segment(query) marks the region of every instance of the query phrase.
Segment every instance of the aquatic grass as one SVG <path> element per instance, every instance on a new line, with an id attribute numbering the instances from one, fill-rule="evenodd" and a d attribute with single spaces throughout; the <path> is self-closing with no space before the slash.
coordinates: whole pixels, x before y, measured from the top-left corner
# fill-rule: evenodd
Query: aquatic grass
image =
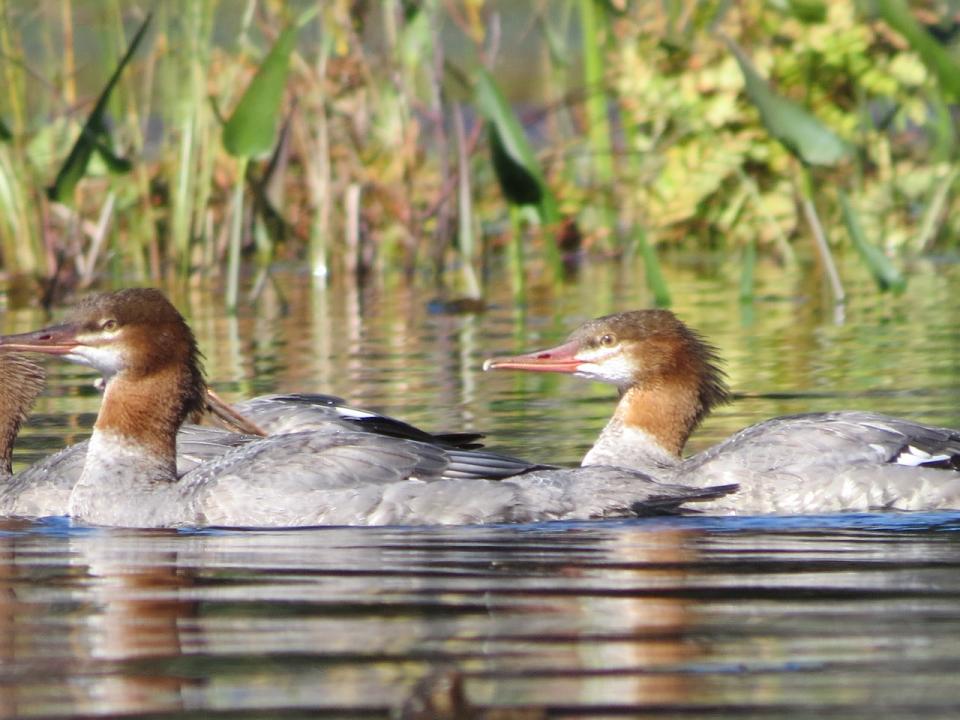
<path id="1" fill-rule="evenodd" d="M 7 142 L 0 146 L 0 245 L 6 265 L 16 267 L 21 273 L 34 274 L 39 268 L 40 252 L 35 241 L 37 236 L 31 220 L 30 207 L 30 199 L 24 196 L 23 191 L 28 185 L 19 177 L 15 158 L 15 152 Z"/>
<path id="2" fill-rule="evenodd" d="M 811 166 L 833 167 L 847 158 L 851 152 L 849 146 L 817 118 L 800 105 L 774 92 L 756 70 L 747 56 L 732 39 L 723 38 L 736 59 L 744 79 L 746 93 L 759 111 L 762 123 L 768 132 L 796 157 L 800 164 L 799 190 L 803 212 L 811 231 L 817 251 L 825 270 L 836 303 L 844 303 L 845 293 L 814 200 L 816 184 L 812 175 Z"/>
<path id="3" fill-rule="evenodd" d="M 72 201 L 76 186 L 86 173 L 88 164 L 96 152 L 107 167 L 113 172 L 129 172 L 132 165 L 129 160 L 116 156 L 110 146 L 110 141 L 105 119 L 108 104 L 112 93 L 117 84 L 121 74 L 131 59 L 150 24 L 152 17 L 149 13 L 131 40 L 126 52 L 114 70 L 83 125 L 79 134 L 66 159 L 58 171 L 52 186 L 48 190 L 48 197 L 55 202 L 68 203 Z"/>
<path id="4" fill-rule="evenodd" d="M 244 190 L 247 180 L 247 168 L 251 160 L 270 151 L 276 140 L 281 100 L 285 89 L 290 60 L 300 28 L 314 16 L 319 8 L 315 7 L 283 30 L 266 56 L 223 127 L 223 144 L 228 153 L 238 160 L 233 199 L 231 228 L 227 274 L 226 306 L 229 312 L 236 312 L 238 297 L 239 272 L 244 213 Z"/>
<path id="5" fill-rule="evenodd" d="M 646 285 L 653 295 L 655 303 L 658 307 L 669 307 L 671 303 L 671 296 L 654 244 L 650 241 L 647 228 L 640 218 L 640 211 L 636 197 L 627 197 L 626 205 L 630 211 L 626 218 L 634 225 L 629 234 L 630 240 L 626 248 L 628 256 L 638 249 L 644 263 L 644 274 Z M 645 175 L 643 156 L 634 150 L 641 144 L 641 132 L 637 125 L 629 114 L 623 114 L 621 119 L 627 154 L 625 161 L 632 179 L 641 178 Z"/>
<path id="6" fill-rule="evenodd" d="M 172 14 L 167 4 L 159 9 L 166 13 L 167 42 L 172 42 L 174 36 L 182 37 L 184 44 L 183 51 L 176 54 L 166 66 L 167 71 L 163 79 L 164 93 L 170 101 L 165 117 L 174 130 L 167 184 L 170 190 L 169 208 L 170 222 L 170 253 L 179 267 L 179 273 L 186 276 L 193 261 L 191 247 L 194 238 L 202 234 L 203 220 L 211 192 L 212 153 L 205 149 L 215 145 L 213 138 L 215 130 L 213 114 L 207 101 L 205 89 L 205 72 L 210 62 L 213 25 L 213 3 L 189 3 L 182 14 Z M 197 265 L 209 267 L 213 258 L 206 258 Z"/>
<path id="7" fill-rule="evenodd" d="M 89 238 L 92 261 L 87 267 L 87 272 L 81 275 L 81 285 L 86 288 L 96 281 L 97 259 L 102 256 L 123 257 L 123 264 L 129 264 L 139 276 L 160 277 L 160 250 L 154 209 L 150 201 L 151 169 L 144 160 L 146 119 L 152 115 L 152 93 L 142 91 L 152 86 L 152 76 L 158 56 L 147 47 L 135 56 L 135 70 L 122 74 L 109 103 L 111 115 L 118 119 L 115 145 L 122 148 L 126 157 L 117 159 L 107 158 L 109 191 L 98 211 L 97 225 Z M 127 45 L 123 0 L 115 0 L 107 6 L 109 42 L 105 43 L 111 62 L 117 62 L 117 56 Z M 150 41 L 155 41 L 159 27 L 153 23 L 153 14 L 146 14 L 144 21 L 154 30 Z M 124 242 L 119 242 L 120 234 L 114 230 L 121 225 L 126 227 Z M 110 272 L 119 275 L 121 263 L 116 262 Z M 133 81 L 134 71 L 141 82 Z M 125 177 L 129 172 L 132 182 Z"/>
<path id="8" fill-rule="evenodd" d="M 844 222 L 855 247 L 867 266 L 881 291 L 892 290 L 896 292 L 902 292 L 906 285 L 906 279 L 893 265 L 887 257 L 874 245 L 870 243 L 865 234 L 856 211 L 846 193 L 841 190 L 839 196 Z"/>
<path id="9" fill-rule="evenodd" d="M 465 293 L 469 298 L 478 299 L 482 296 L 478 274 L 475 270 L 477 234 L 475 224 L 475 215 L 473 207 L 472 189 L 468 143 L 461 105 L 455 104 L 452 109 L 452 115 L 457 156 L 457 215 L 458 219 L 457 240 L 460 253 L 461 269 Z"/>
<path id="10" fill-rule="evenodd" d="M 216 106 L 236 112 L 243 90 L 290 19 L 290 6 L 276 2 L 198 3 L 177 0 L 158 5 L 148 33 L 117 81 L 98 120 L 75 136 L 90 163 L 65 162 L 57 151 L 72 119 L 94 121 L 105 88 L 90 81 L 114 73 L 146 15 L 142 6 L 115 0 L 96 4 L 43 0 L 35 6 L 0 0 L 0 213 L 0 243 L 5 271 L 71 283 L 116 278 L 208 277 L 229 257 L 237 293 L 245 256 L 230 234 L 251 229 L 261 286 L 273 261 L 303 262 L 320 282 L 337 272 L 392 272 L 477 296 L 484 291 L 480 273 L 503 264 L 517 280 L 517 302 L 525 301 L 528 274 L 559 292 L 564 270 L 558 242 L 561 215 L 583 233 L 572 256 L 642 257 L 655 303 L 670 302 L 657 255 L 676 246 L 721 251 L 733 265 L 753 251 L 790 261 L 803 237 L 830 237 L 826 250 L 855 246 L 836 188 L 845 190 L 866 238 L 884 238 L 884 248 L 919 253 L 954 244 L 960 232 L 955 186 L 957 163 L 950 48 L 929 50 L 929 33 L 903 2 L 881 3 L 877 20 L 840 4 L 823 4 L 814 12 L 751 0 L 737 13 L 726 3 L 627 4 L 567 0 L 546 6 L 384 2 L 356 15 L 346 2 L 304 4 L 322 18 L 292 46 L 284 80 L 272 84 L 279 97 L 297 98 L 291 109 L 260 115 L 274 124 L 260 152 L 276 161 L 239 163 L 221 142 Z M 511 64 L 511 41 L 541 42 L 546 76 L 535 100 L 525 99 L 515 86 L 541 70 Z M 770 82 L 743 69 L 717 33 L 746 48 Z M 41 199 L 40 188 L 55 177 L 55 192 L 71 202 L 71 212 Z M 264 202 L 266 181 L 283 203 Z M 112 175 L 128 162 L 133 173 Z"/>
<path id="11" fill-rule="evenodd" d="M 817 211 L 814 199 L 814 180 L 812 175 L 806 167 L 802 167 L 800 181 L 800 202 L 803 214 L 810 229 L 818 255 L 820 259 L 830 287 L 835 305 L 842 305 L 846 300 L 846 293 L 831 252 L 826 234 Z"/>
<path id="12" fill-rule="evenodd" d="M 520 279 L 523 254 L 522 246 L 521 215 L 516 209 L 526 206 L 534 208 L 540 224 L 546 264 L 556 278 L 562 274 L 561 259 L 554 235 L 560 219 L 557 202 L 519 120 L 489 71 L 479 66 L 474 73 L 474 103 L 487 122 L 488 138 L 492 162 L 500 188 L 511 207 L 510 214 L 512 229 L 509 253 L 512 277 Z M 517 283 L 517 292 L 522 294 Z"/>
<path id="13" fill-rule="evenodd" d="M 613 162 L 612 133 L 605 75 L 604 54 L 608 39 L 609 31 L 606 26 L 608 5 L 600 0 L 579 0 L 579 13 L 583 62 L 583 82 L 585 90 L 585 112 L 587 123 L 587 142 L 592 170 L 592 184 L 596 191 L 594 203 L 600 202 L 599 213 L 606 228 L 611 229 L 615 226 L 614 216 L 608 198 L 616 193 L 616 180 Z"/>
<path id="14" fill-rule="evenodd" d="M 7 24 L 8 8 L 5 2 L 0 2 L 0 53 L 9 60 L 4 64 L 4 79 L 10 91 L 9 108 L 12 116 L 11 125 L 0 116 L 0 244 L 6 264 L 19 268 L 21 272 L 32 274 L 38 270 L 40 254 L 35 242 L 37 236 L 31 217 L 28 193 L 29 184 L 23 177 L 23 151 L 16 139 L 13 127 L 22 130 L 23 120 L 23 110 L 19 100 L 20 77 L 14 72 L 14 64 L 10 59 L 18 57 L 20 52 Z"/>
<path id="15" fill-rule="evenodd" d="M 933 186 L 914 245 L 915 252 L 922 253 L 929 250 L 944 222 L 944 215 L 953 186 L 960 174 L 960 165 L 950 164 L 943 175 L 935 177 L 933 181 Z"/>
<path id="16" fill-rule="evenodd" d="M 669 307 L 672 303 L 670 292 L 654 248 L 647 238 L 643 228 L 638 226 L 634 231 L 634 245 L 640 249 L 640 254 L 643 259 L 646 284 L 653 294 L 655 305 L 659 307 Z"/>
<path id="17" fill-rule="evenodd" d="M 10 31 L 16 26 L 12 21 L 13 11 L 9 0 L 0 0 L 0 52 L 5 60 L 2 64 L 4 85 L 6 89 L 4 107 L 10 114 L 10 120 L 2 122 L 6 140 L 12 140 L 15 135 L 23 132 L 26 122 L 26 112 L 23 101 L 25 80 L 24 73 L 19 71 L 22 67 L 23 55 L 19 34 Z"/>
<path id="18" fill-rule="evenodd" d="M 754 293 L 756 262 L 757 249 L 755 238 L 747 241 L 742 251 L 741 264 L 741 270 L 739 288 L 739 300 L 742 302 L 751 302 L 754 298 Z"/>
<path id="19" fill-rule="evenodd" d="M 321 283 L 325 283 L 330 273 L 330 249 L 333 181 L 330 136 L 330 123 L 325 103 L 319 103 L 312 125 L 312 134 L 294 117 L 295 132 L 300 129 L 300 146 L 304 149 L 303 162 L 310 206 L 313 212 L 313 219 L 310 225 L 308 245 L 308 262 L 311 275 Z M 330 59 L 334 38 L 330 32 L 322 32 L 320 36 L 315 73 L 317 77 L 324 77 Z"/>

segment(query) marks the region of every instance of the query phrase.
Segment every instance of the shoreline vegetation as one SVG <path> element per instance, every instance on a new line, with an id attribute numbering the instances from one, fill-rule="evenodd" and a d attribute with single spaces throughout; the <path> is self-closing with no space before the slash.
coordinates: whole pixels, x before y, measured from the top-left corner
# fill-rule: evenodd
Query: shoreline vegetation
<path id="1" fill-rule="evenodd" d="M 647 282 L 658 305 L 671 304 L 657 257 L 674 249 L 722 253 L 740 274 L 740 298 L 751 300 L 758 255 L 789 266 L 808 256 L 837 304 L 846 294 L 833 254 L 856 251 L 882 290 L 903 290 L 911 257 L 956 251 L 958 165 L 956 102 L 960 99 L 959 18 L 897 0 L 831 3 L 824 0 L 627 2 L 623 0 L 352 2 L 216 1 L 43 0 L 37 3 L 0 2 L 0 262 L 7 284 L 48 306 L 67 291 L 122 282 L 174 283 L 213 277 L 223 284 L 227 309 L 238 306 L 241 273 L 254 293 L 270 280 L 271 263 L 298 262 L 321 282 L 334 273 L 361 279 L 392 270 L 482 305 L 485 272 L 493 265 L 506 267 L 516 301 L 523 302 L 530 283 L 556 284 L 590 258 L 643 257 Z"/>

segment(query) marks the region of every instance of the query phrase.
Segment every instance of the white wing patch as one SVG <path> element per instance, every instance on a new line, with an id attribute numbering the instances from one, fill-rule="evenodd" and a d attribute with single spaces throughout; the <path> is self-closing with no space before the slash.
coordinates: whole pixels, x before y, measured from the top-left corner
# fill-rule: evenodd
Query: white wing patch
<path id="1" fill-rule="evenodd" d="M 335 408 L 337 413 L 340 417 L 365 418 L 370 418 L 377 417 L 376 413 L 371 412 L 348 407 L 338 406 Z"/>
<path id="2" fill-rule="evenodd" d="M 909 444 L 895 459 L 895 463 L 910 466 L 917 466 L 925 464 L 941 462 L 950 460 L 951 454 L 940 454 L 934 455 L 913 446 Z"/>

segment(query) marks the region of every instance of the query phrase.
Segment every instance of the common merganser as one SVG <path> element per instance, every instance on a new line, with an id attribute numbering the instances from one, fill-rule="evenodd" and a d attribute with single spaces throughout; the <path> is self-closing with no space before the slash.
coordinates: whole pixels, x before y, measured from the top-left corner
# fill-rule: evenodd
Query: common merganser
<path id="1" fill-rule="evenodd" d="M 0 357 L 0 517 L 42 517 L 67 514 L 70 494 L 83 468 L 88 441 L 76 443 L 43 458 L 14 475 L 12 471 L 12 453 L 16 438 L 30 408 L 44 386 L 45 374 L 41 367 L 20 354 L 2 353 Z M 177 433 L 177 473 L 183 474 L 231 449 L 250 441 L 253 437 L 218 428 L 187 424 Z"/>
<path id="2" fill-rule="evenodd" d="M 20 354 L 4 353 L 0 355 L 0 517 L 21 516 L 34 517 L 65 514 L 70 492 L 82 469 L 85 454 L 86 442 L 76 444 L 46 457 L 13 475 L 12 470 L 12 454 L 15 440 L 30 408 L 44 386 L 45 374 L 40 366 Z M 225 430 L 195 426 L 185 426 L 178 437 L 178 468 L 190 469 L 233 447 L 251 439 Z"/>
<path id="3" fill-rule="evenodd" d="M 487 452 L 463 450 L 415 441 L 357 432 L 296 432 L 253 440 L 177 478 L 175 438 L 182 421 L 207 403 L 198 347 L 189 326 L 161 292 L 151 289 L 130 289 L 93 296 L 78 304 L 69 321 L 34 332 L 0 338 L 0 350 L 45 352 L 98 370 L 105 380 L 103 399 L 80 477 L 70 493 L 68 512 L 76 520 L 96 524 L 133 527 L 218 526 L 277 527 L 318 525 L 433 524 L 533 521 L 632 515 L 652 509 L 674 508 L 686 501 L 715 497 L 730 488 L 691 489 L 658 484 L 639 472 L 615 468 L 555 469 Z"/>
<path id="4" fill-rule="evenodd" d="M 559 346 L 522 355 L 487 359 L 484 370 L 505 369 L 563 373 L 615 385 L 620 395 L 614 414 L 582 461 L 583 465 L 616 464 L 634 468 L 664 482 L 700 487 L 739 482 L 739 491 L 697 507 L 706 513 L 810 513 L 851 511 L 960 509 L 960 431 L 929 426 L 872 412 L 849 411 L 801 414 L 776 418 L 749 427 L 701 453 L 683 459 L 682 452 L 689 436 L 712 408 L 731 399 L 716 350 L 669 311 L 656 309 L 617 313 L 586 322 Z"/>
<path id="5" fill-rule="evenodd" d="M 428 433 L 400 420 L 349 406 L 340 398 L 328 395 L 308 394 L 266 395 L 242 401 L 234 406 L 227 404 L 208 388 L 207 410 L 241 433 L 191 423 L 183 424 L 177 434 L 177 475 L 181 476 L 227 451 L 251 441 L 256 435 L 279 434 L 308 430 L 331 432 L 347 430 L 371 432 L 467 449 L 480 447 L 477 433 Z M 44 385 L 43 369 L 20 354 L 0 354 L 0 478 L 0 517 L 47 517 L 67 514 L 70 494 L 83 469 L 88 441 L 84 440 L 45 457 L 13 476 L 11 472 L 13 444 L 27 410 Z"/>

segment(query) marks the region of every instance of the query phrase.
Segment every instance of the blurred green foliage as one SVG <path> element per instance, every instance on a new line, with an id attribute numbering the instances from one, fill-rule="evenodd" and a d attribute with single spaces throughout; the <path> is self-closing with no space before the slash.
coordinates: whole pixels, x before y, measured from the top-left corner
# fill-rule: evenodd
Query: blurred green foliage
<path id="1" fill-rule="evenodd" d="M 856 248 L 889 288 L 903 287 L 898 268 L 904 255 L 955 246 L 957 234 L 956 53 L 959 19 L 937 3 L 729 0 L 593 0 L 420 2 L 172 0 L 160 4 L 149 31 L 121 74 L 111 78 L 152 4 L 133 0 L 44 0 L 30 4 L 0 0 L 0 261 L 6 273 L 92 282 L 105 276 L 127 280 L 216 273 L 226 265 L 229 227 L 239 228 L 248 257 L 303 261 L 317 276 L 401 269 L 412 279 L 432 270 L 454 287 L 462 275 L 446 271 L 466 262 L 481 268 L 502 249 L 511 248 L 530 275 L 557 278 L 558 256 L 642 254 L 657 278 L 657 255 L 670 248 L 722 250 L 749 271 L 756 255 L 772 252 L 787 263 L 809 243 L 801 207 L 807 181 L 833 249 Z M 83 178 L 71 176 L 71 206 L 48 202 L 41 191 L 68 165 L 68 150 L 95 113 L 97 145 L 133 162 L 133 173 L 116 177 L 93 149 Z M 252 111 L 243 91 L 259 84 L 271 112 Z M 508 217 L 508 202 L 533 205 L 537 213 Z M 295 36 L 291 29 L 305 11 L 318 16 Z M 226 128 L 217 109 L 235 109 Z M 252 159 L 238 166 L 226 151 Z M 238 202 L 245 185 L 255 202 Z"/>
<path id="2" fill-rule="evenodd" d="M 849 244 L 836 189 L 845 188 L 858 212 L 863 235 L 879 242 L 887 253 L 916 248 L 923 217 L 956 159 L 934 152 L 940 119 L 932 109 L 937 89 L 936 78 L 895 30 L 869 13 L 869 3 L 746 3 L 738 5 L 682 2 L 684 21 L 670 25 L 670 15 L 654 10 L 616 19 L 620 41 L 612 54 L 624 122 L 637 127 L 631 151 L 644 156 L 644 174 L 633 179 L 649 228 L 661 242 L 694 243 L 727 248 L 757 242 L 791 258 L 794 242 L 805 233 L 797 199 L 804 193 L 794 165 L 803 160 L 832 167 L 816 170 L 815 185 L 835 192 L 817 196 L 834 244 Z M 953 245 L 957 227 L 945 205 L 932 223 L 930 240 Z M 739 59 L 751 69 L 738 72 L 738 56 L 716 37 L 721 30 L 745 50 Z M 771 128 L 771 92 L 788 103 L 779 106 L 782 131 Z M 810 133 L 804 152 L 798 152 L 798 138 Z"/>

